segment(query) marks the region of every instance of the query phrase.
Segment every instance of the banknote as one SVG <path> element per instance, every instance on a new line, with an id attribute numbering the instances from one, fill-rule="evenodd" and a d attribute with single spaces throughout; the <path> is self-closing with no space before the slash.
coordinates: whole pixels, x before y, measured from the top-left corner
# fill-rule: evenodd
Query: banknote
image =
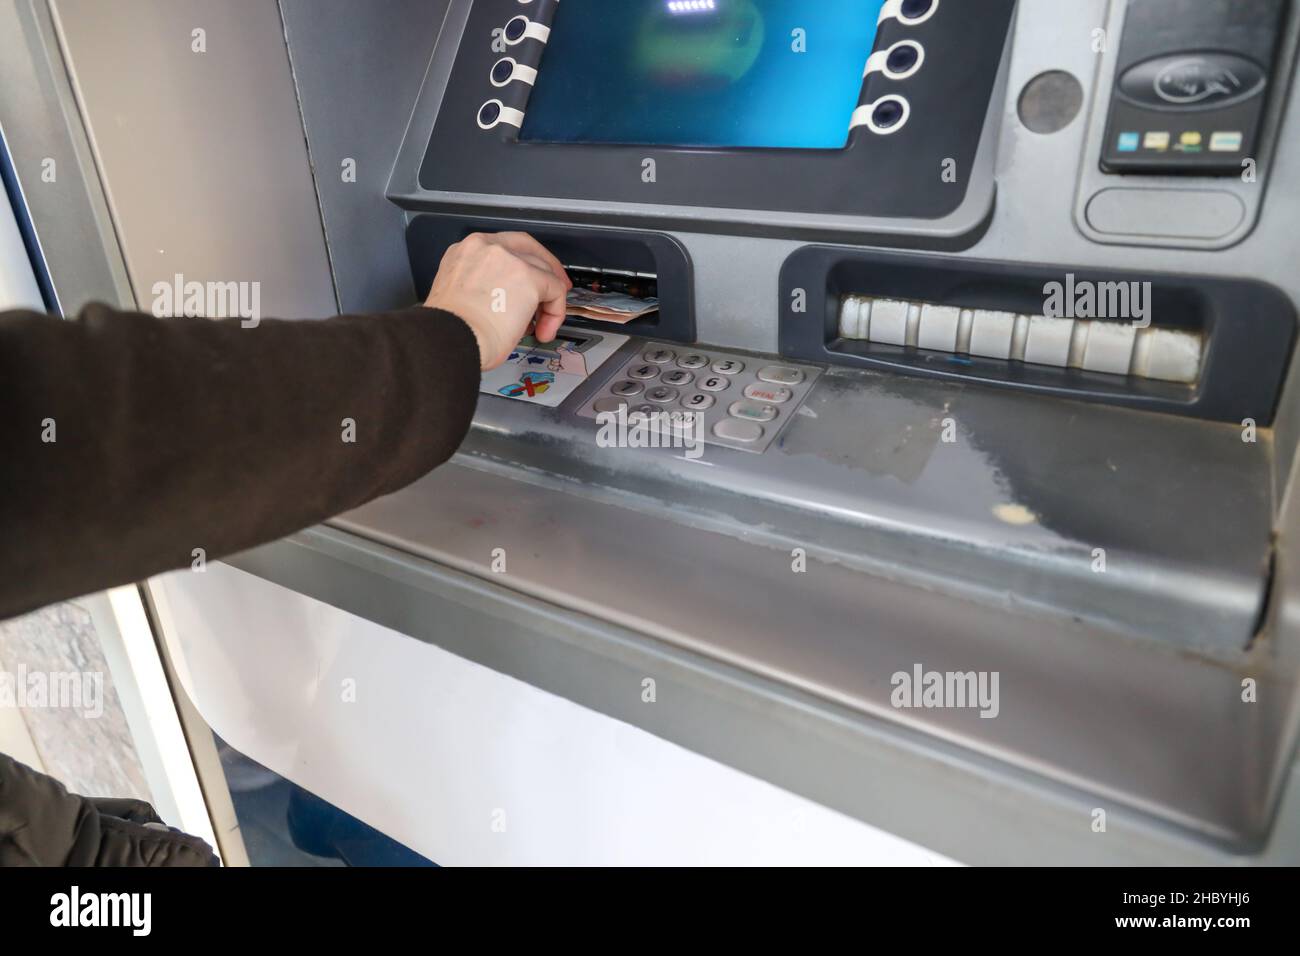
<path id="1" fill-rule="evenodd" d="M 617 292 L 597 292 L 575 286 L 568 294 L 567 309 L 570 315 L 618 324 L 622 324 L 655 312 L 659 307 L 658 298 L 640 298 Z"/>

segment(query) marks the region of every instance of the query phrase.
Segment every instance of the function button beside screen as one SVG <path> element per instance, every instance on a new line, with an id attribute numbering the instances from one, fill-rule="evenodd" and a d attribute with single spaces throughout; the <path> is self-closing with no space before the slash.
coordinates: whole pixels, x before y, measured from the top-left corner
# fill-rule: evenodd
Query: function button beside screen
<path id="1" fill-rule="evenodd" d="M 494 85 L 503 86 L 510 82 L 515 73 L 515 61 L 508 56 L 497 61 L 492 68 L 491 73 L 491 80 Z"/>
<path id="2" fill-rule="evenodd" d="M 756 401 L 777 404 L 783 404 L 789 401 L 793 396 L 793 392 L 788 388 L 783 386 L 753 383 L 744 390 L 745 397 Z"/>
<path id="3" fill-rule="evenodd" d="M 733 359 L 720 359 L 712 364 L 713 371 L 722 375 L 736 375 L 744 371 L 744 364 Z"/>
<path id="4" fill-rule="evenodd" d="M 697 411 L 703 411 L 709 409 L 715 404 L 716 400 L 712 395 L 701 393 L 693 393 L 682 401 L 682 405 L 689 409 Z"/>
<path id="5" fill-rule="evenodd" d="M 679 387 L 690 385 L 694 380 L 694 375 L 690 372 L 683 370 L 674 370 L 664 374 L 662 381 L 667 385 Z"/>
<path id="6" fill-rule="evenodd" d="M 693 353 L 681 357 L 678 361 L 678 365 L 682 368 L 686 369 L 695 370 L 706 367 L 709 363 L 708 357 L 697 353 Z"/>
<path id="7" fill-rule="evenodd" d="M 502 104 L 496 100 L 490 100 L 483 104 L 478 113 L 478 123 L 483 129 L 488 129 L 496 125 L 501 116 Z"/>
<path id="8" fill-rule="evenodd" d="M 526 16 L 520 15 L 512 18 L 506 25 L 504 29 L 504 35 L 506 40 L 512 43 L 520 41 L 524 36 L 530 23 Z"/>
<path id="9" fill-rule="evenodd" d="M 890 130 L 899 124 L 904 117 L 905 109 L 900 100 L 895 98 L 888 98 L 878 103 L 872 113 L 871 119 L 873 127 L 879 130 Z"/>
<path id="10" fill-rule="evenodd" d="M 614 385 L 611 390 L 615 396 L 632 397 L 640 395 L 644 390 L 644 386 L 636 382 L 630 381 L 623 381 Z"/>
<path id="11" fill-rule="evenodd" d="M 899 18 L 901 22 L 909 24 L 917 24 L 927 19 L 932 15 L 937 4 L 938 0 L 902 0 L 899 10 Z"/>
<path id="12" fill-rule="evenodd" d="M 657 377 L 660 371 L 656 365 L 644 364 L 629 369 L 627 373 L 631 378 L 642 380 L 651 380 Z"/>
<path id="13" fill-rule="evenodd" d="M 645 397 L 650 402 L 661 405 L 671 404 L 676 401 L 680 393 L 676 389 L 661 385 L 650 389 L 646 393 Z"/>
<path id="14" fill-rule="evenodd" d="M 757 377 L 762 381 L 781 385 L 792 386 L 801 384 L 806 379 L 803 370 L 782 366 L 767 366 L 757 371 Z"/>
<path id="15" fill-rule="evenodd" d="M 751 444 L 760 440 L 764 434 L 764 430 L 761 425 L 751 421 L 728 418 L 718 422 L 713 428 L 713 434 L 718 438 L 729 441 L 745 444 Z"/>
<path id="16" fill-rule="evenodd" d="M 922 54 L 921 49 L 914 41 L 901 41 L 890 48 L 885 60 L 885 71 L 896 79 L 910 74 L 919 63 Z"/>
<path id="17" fill-rule="evenodd" d="M 752 401 L 745 400 L 733 402 L 728 411 L 733 418 L 765 423 L 773 420 L 778 416 L 778 411 L 774 406 Z"/>
<path id="18" fill-rule="evenodd" d="M 712 392 L 720 392 L 725 390 L 729 387 L 730 383 L 729 379 L 721 376 L 710 376 L 703 379 L 699 382 L 699 387 L 705 391 Z"/>
<path id="19" fill-rule="evenodd" d="M 661 348 L 659 349 L 652 349 L 648 351 L 643 355 L 643 359 L 647 362 L 657 365 L 664 365 L 670 363 L 676 358 L 676 354 L 670 350 Z"/>

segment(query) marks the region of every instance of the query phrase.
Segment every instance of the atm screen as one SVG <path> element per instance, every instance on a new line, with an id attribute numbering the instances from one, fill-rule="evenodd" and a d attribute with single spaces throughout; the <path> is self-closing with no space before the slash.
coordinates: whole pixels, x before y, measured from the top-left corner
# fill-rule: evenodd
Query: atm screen
<path id="1" fill-rule="evenodd" d="M 883 0 L 563 0 L 558 8 L 519 139 L 526 142 L 711 147 L 842 149 L 846 144 Z"/>

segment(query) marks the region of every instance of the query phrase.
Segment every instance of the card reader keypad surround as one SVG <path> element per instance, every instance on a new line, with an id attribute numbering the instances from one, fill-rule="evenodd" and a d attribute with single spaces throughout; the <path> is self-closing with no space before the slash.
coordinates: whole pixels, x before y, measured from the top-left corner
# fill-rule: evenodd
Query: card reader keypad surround
<path id="1" fill-rule="evenodd" d="M 769 357 L 751 356 L 681 345 L 645 342 L 580 409 L 578 415 L 588 418 L 626 408 L 628 414 L 639 412 L 652 413 L 694 412 L 703 416 L 702 437 L 707 443 L 759 453 L 766 450 L 791 420 L 822 371 L 818 368 Z"/>

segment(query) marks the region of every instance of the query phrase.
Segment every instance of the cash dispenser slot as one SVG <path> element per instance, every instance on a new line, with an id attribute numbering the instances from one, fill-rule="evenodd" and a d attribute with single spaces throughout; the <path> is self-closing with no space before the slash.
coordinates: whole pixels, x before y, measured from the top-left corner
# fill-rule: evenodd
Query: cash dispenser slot
<path id="1" fill-rule="evenodd" d="M 417 292 L 426 296 L 441 258 L 449 247 L 474 232 L 524 231 L 530 233 L 559 259 L 577 288 L 618 292 L 638 298 L 658 298 L 658 310 L 621 324 L 570 316 L 567 325 L 683 343 L 695 342 L 694 289 L 693 268 L 685 248 L 674 237 L 661 233 L 584 227 L 498 218 L 477 218 L 433 213 L 414 216 L 407 229 L 407 245 Z"/>
<path id="2" fill-rule="evenodd" d="M 599 293 L 611 292 L 628 295 L 640 299 L 658 299 L 658 277 L 656 273 L 564 263 L 565 271 L 576 287 Z"/>
<path id="3" fill-rule="evenodd" d="M 1268 425 L 1272 420 L 1295 336 L 1296 314 L 1287 297 L 1273 286 L 1254 281 L 1184 275 L 1110 271 L 846 250 L 828 247 L 806 247 L 791 255 L 782 271 L 781 353 L 787 357 L 842 365 L 872 367 L 917 375 L 956 379 L 1208 419 Z"/>

